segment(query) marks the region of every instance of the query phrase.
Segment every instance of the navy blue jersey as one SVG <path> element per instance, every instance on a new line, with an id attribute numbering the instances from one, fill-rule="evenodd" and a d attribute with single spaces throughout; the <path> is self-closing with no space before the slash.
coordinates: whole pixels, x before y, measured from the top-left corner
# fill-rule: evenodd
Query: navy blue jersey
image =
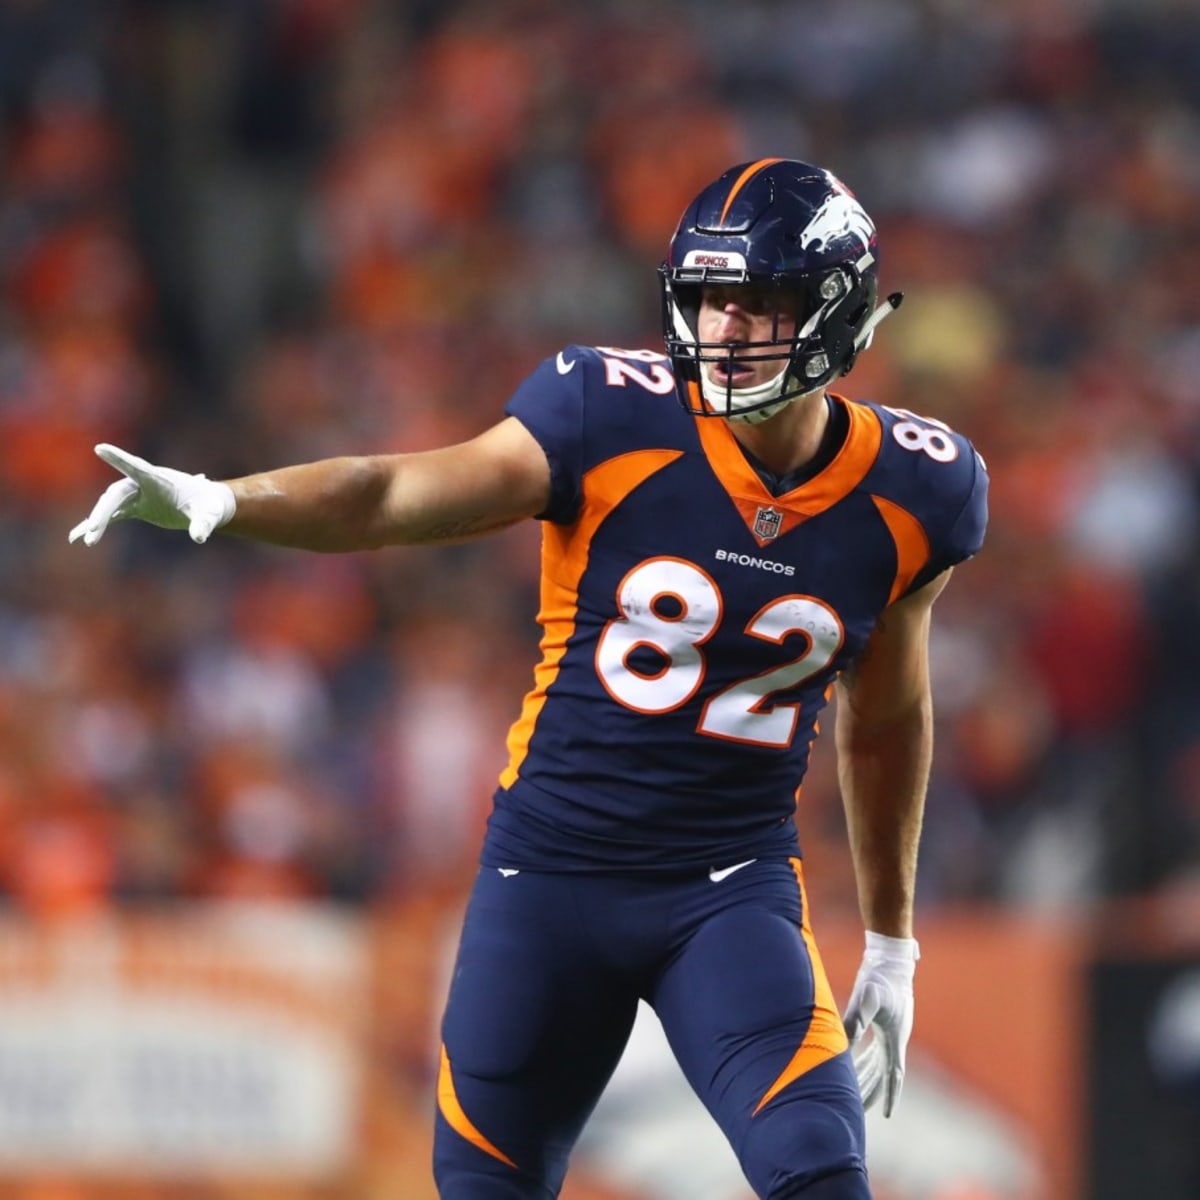
<path id="1" fill-rule="evenodd" d="M 778 497 L 768 490 L 723 420 L 687 414 L 677 402 L 669 361 L 655 352 L 572 346 L 538 366 L 505 406 L 543 446 L 552 470 L 552 494 L 544 518 L 540 614 L 543 636 L 535 683 L 508 738 L 509 762 L 502 774 L 482 859 L 487 866 L 566 870 L 678 869 L 796 851 L 793 812 L 820 714 L 834 680 L 860 654 L 883 608 L 980 548 L 986 523 L 987 472 L 970 443 L 940 423 L 905 412 L 834 397 L 848 418 L 848 435 L 834 459 L 814 477 Z"/>

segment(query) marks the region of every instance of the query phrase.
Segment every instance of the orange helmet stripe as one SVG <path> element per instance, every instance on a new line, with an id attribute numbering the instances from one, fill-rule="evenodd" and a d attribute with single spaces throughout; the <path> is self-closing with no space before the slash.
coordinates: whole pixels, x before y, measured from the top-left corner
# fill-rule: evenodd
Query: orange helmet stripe
<path id="1" fill-rule="evenodd" d="M 723 224 L 732 204 L 739 193 L 754 175 L 767 167 L 783 160 L 779 157 L 761 159 L 747 166 L 734 184 L 727 198 L 718 223 Z"/>

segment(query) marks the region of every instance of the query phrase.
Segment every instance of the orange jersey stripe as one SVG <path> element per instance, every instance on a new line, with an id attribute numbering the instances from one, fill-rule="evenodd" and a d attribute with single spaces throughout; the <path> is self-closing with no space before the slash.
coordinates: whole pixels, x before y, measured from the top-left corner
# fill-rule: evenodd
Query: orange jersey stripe
<path id="1" fill-rule="evenodd" d="M 727 198 L 718 223 L 723 224 L 732 204 L 742 189 L 750 179 L 760 171 L 773 164 L 783 160 L 778 157 L 761 159 L 749 165 L 742 173 L 734 184 Z"/>
<path id="2" fill-rule="evenodd" d="M 549 689 L 557 677 L 563 655 L 574 632 L 580 582 L 587 567 L 590 546 L 596 531 L 616 506 L 649 477 L 683 455 L 683 451 L 654 449 L 630 452 L 595 466 L 583 478 L 583 511 L 577 523 L 566 528 L 546 522 L 543 527 L 541 612 L 538 618 L 543 627 L 542 657 L 535 671 L 534 687 L 525 697 L 521 714 L 508 734 L 509 763 L 500 776 L 501 787 L 508 788 L 516 781 Z"/>
<path id="3" fill-rule="evenodd" d="M 486 1153 L 516 1170 L 516 1164 L 493 1145 L 487 1138 L 482 1135 L 466 1115 L 459 1102 L 454 1086 L 448 1054 L 443 1044 L 437 1086 L 438 1107 L 452 1129 L 468 1141 Z"/>
<path id="4" fill-rule="evenodd" d="M 801 931 L 810 957 L 814 979 L 813 1013 L 809 1028 L 800 1046 L 787 1066 L 761 1099 L 755 1110 L 755 1116 L 789 1084 L 810 1070 L 848 1048 L 849 1043 L 811 929 L 808 903 L 804 885 L 802 860 L 793 858 L 791 862 L 800 889 L 803 915 Z"/>
<path id="5" fill-rule="evenodd" d="M 888 603 L 892 602 L 904 593 L 930 557 L 930 547 L 926 531 L 916 517 L 895 503 L 879 496 L 872 496 L 872 500 L 888 528 L 895 544 L 897 556 L 897 569 Z"/>

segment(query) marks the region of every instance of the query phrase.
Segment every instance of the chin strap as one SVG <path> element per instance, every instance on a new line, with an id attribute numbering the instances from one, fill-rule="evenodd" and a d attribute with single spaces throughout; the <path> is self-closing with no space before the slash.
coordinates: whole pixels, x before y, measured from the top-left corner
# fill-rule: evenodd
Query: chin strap
<path id="1" fill-rule="evenodd" d="M 750 411 L 734 411 L 726 414 L 726 419 L 732 422 L 755 425 L 766 421 L 780 412 L 791 404 L 814 391 L 821 391 L 819 387 L 806 392 L 793 392 L 773 404 L 768 404 Z M 788 382 L 795 382 L 794 377 L 786 375 L 786 370 L 783 375 L 770 382 L 781 392 L 786 389 Z"/>
<path id="2" fill-rule="evenodd" d="M 876 328 L 886 317 L 899 308 L 904 298 L 903 293 L 895 292 L 887 296 L 877 307 L 864 324 L 854 341 L 854 351 L 857 352 L 869 346 Z"/>
<path id="3" fill-rule="evenodd" d="M 749 423 L 760 423 L 784 408 L 794 397 L 783 399 L 777 404 L 746 411 L 734 407 L 735 403 L 740 406 L 757 404 L 777 396 L 784 390 L 788 370 L 786 365 L 777 375 L 762 383 L 751 387 L 733 389 L 712 382 L 705 371 L 701 370 L 701 387 L 705 398 L 717 413 L 731 420 Z"/>

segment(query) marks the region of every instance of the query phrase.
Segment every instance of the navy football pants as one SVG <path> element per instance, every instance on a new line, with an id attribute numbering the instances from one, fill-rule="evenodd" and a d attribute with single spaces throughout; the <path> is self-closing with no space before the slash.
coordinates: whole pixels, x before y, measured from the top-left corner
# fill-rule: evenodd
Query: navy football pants
<path id="1" fill-rule="evenodd" d="M 655 1009 L 683 1072 L 727 1137 L 758 1197 L 824 1200 L 869 1200 L 864 1161 L 863 1113 L 845 1037 L 808 925 L 800 861 L 758 861 L 715 883 L 706 876 L 666 879 L 480 870 L 468 907 L 444 1019 L 434 1154 L 435 1174 L 442 1200 L 549 1200 L 558 1195 L 572 1148 L 621 1054 L 642 997 Z"/>

